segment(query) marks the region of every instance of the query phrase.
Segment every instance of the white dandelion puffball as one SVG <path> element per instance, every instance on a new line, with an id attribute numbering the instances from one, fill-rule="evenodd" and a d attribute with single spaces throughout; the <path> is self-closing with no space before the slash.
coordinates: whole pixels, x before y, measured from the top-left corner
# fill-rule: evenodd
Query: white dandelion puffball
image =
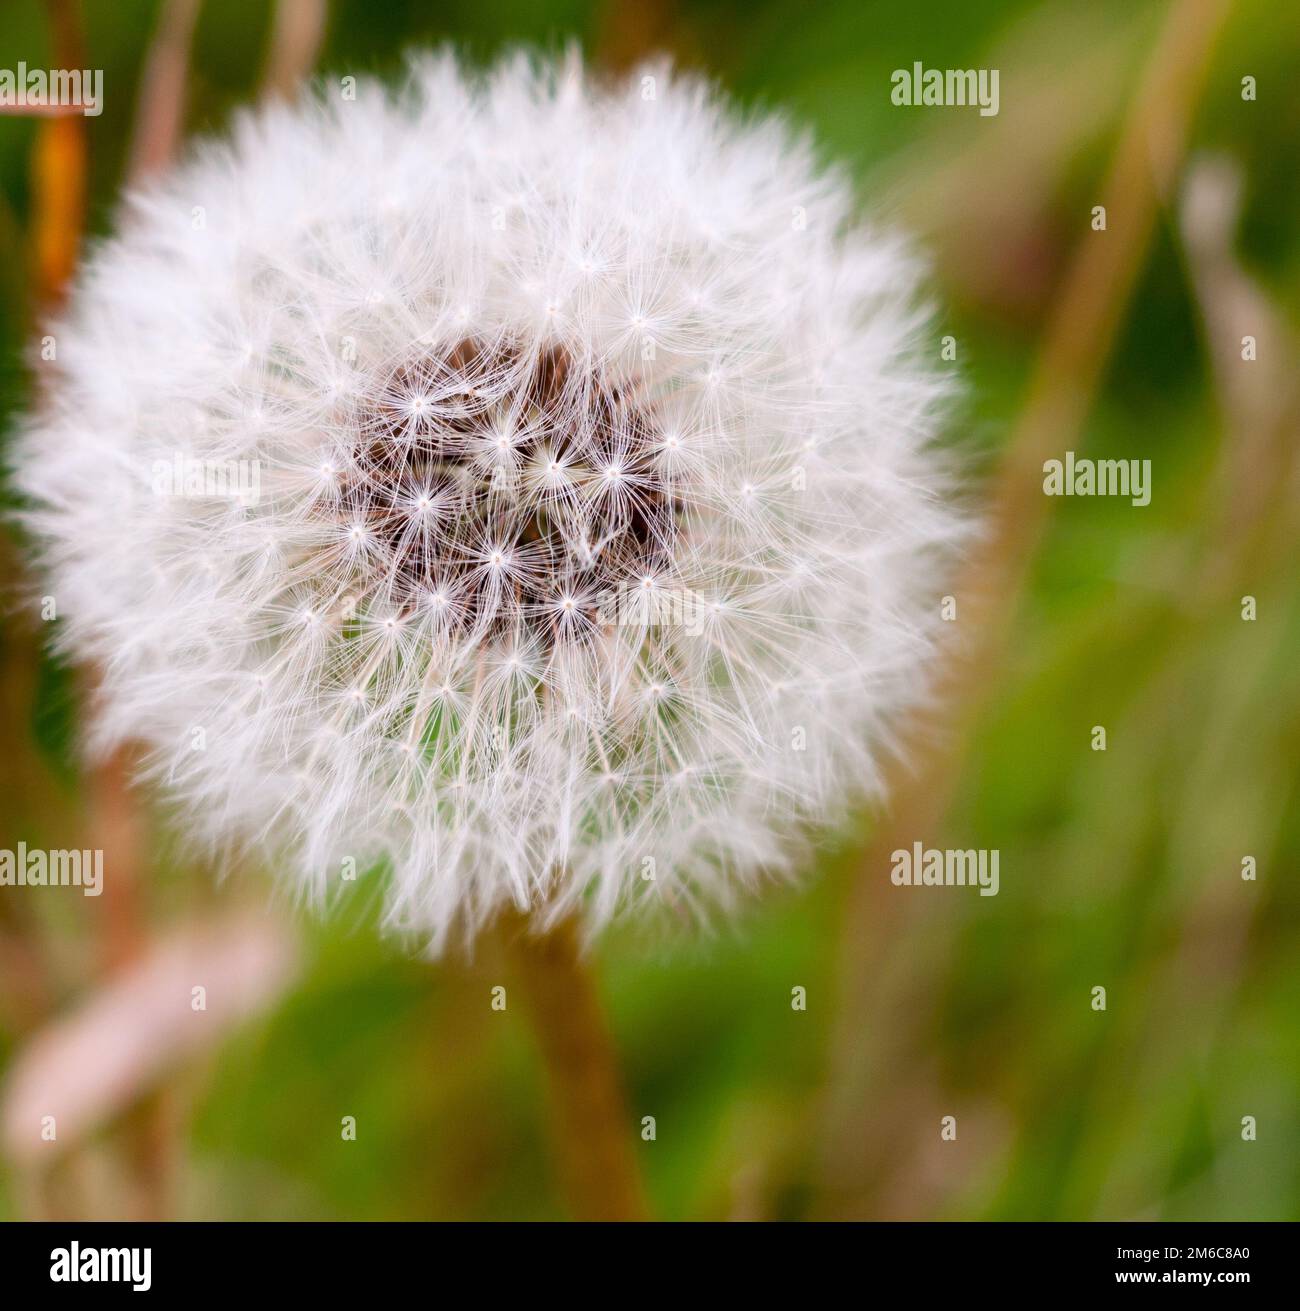
<path id="1" fill-rule="evenodd" d="M 654 898 L 704 914 L 792 860 L 801 835 L 876 791 L 892 722 L 921 696 L 939 619 L 941 568 L 963 530 L 934 441 L 949 383 L 920 358 L 915 267 L 902 242 L 854 226 L 851 188 L 777 119 L 742 117 L 703 84 L 652 66 L 619 83 L 593 82 L 575 61 L 516 56 L 477 76 L 439 54 L 416 59 L 401 90 L 344 78 L 295 105 L 265 109 L 126 202 L 117 233 L 89 258 L 62 324 L 44 401 L 17 439 L 13 468 L 66 651 L 101 671 L 92 746 L 137 742 L 185 831 L 220 853 L 237 848 L 270 857 L 294 891 L 321 901 L 356 877 L 381 880 L 388 925 L 440 948 L 512 903 L 545 919 L 580 910 L 594 928 L 624 904 Z"/>

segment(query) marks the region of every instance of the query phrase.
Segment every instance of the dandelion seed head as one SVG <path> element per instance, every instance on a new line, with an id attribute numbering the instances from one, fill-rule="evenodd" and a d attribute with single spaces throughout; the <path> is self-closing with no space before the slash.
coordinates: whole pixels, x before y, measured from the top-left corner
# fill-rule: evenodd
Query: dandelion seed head
<path id="1" fill-rule="evenodd" d="M 417 58 L 397 91 L 362 81 L 354 101 L 319 95 L 261 110 L 125 203 L 117 236 L 92 255 L 58 333 L 58 375 L 15 446 L 14 470 L 67 651 L 103 670 L 94 746 L 135 739 L 197 839 L 260 851 L 305 898 L 335 886 L 346 860 L 385 879 L 387 924 L 438 949 L 514 902 L 549 917 L 581 909 L 596 928 L 620 908 L 653 897 L 708 912 L 797 859 L 803 836 L 875 790 L 896 717 L 924 698 L 944 569 L 966 532 L 934 442 L 949 384 L 923 361 L 916 264 L 901 239 L 859 225 L 849 185 L 779 119 L 742 119 L 708 87 L 658 66 L 612 84 L 585 79 L 575 63 L 516 56 L 477 76 L 438 54 Z M 233 497 L 158 495 L 150 471 L 176 460 L 256 465 L 260 484 Z"/>

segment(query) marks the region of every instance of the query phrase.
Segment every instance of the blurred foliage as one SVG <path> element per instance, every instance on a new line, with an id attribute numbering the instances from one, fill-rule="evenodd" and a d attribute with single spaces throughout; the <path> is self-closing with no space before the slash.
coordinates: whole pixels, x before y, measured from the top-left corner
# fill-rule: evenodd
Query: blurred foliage
<path id="1" fill-rule="evenodd" d="M 1233 478 L 1229 444 L 1249 442 L 1208 365 L 1207 326 L 1169 197 L 1085 428 L 1085 454 L 1153 459 L 1156 494 L 1145 510 L 1105 498 L 1058 501 L 942 828 L 930 845 L 999 848 L 1003 881 L 997 898 L 890 887 L 887 869 L 863 866 L 872 820 L 828 843 L 802 889 L 776 889 L 734 924 L 675 943 L 625 928 L 602 942 L 597 959 L 635 1115 L 657 1117 L 657 1141 L 639 1145 L 655 1210 L 663 1217 L 1294 1218 L 1300 1215 L 1300 886 L 1298 882 L 1300 706 L 1294 407 L 1284 442 L 1255 446 L 1244 474 L 1265 488 L 1253 501 Z M 395 73 L 404 48 L 451 39 L 481 58 L 512 42 L 580 40 L 593 57 L 617 65 L 647 48 L 667 48 L 754 105 L 783 106 L 860 179 L 866 208 L 911 225 L 933 257 L 937 331 L 956 335 L 969 391 L 953 430 L 975 470 L 991 466 L 1012 429 L 1061 269 L 1080 240 L 1117 130 L 1165 14 L 1165 5 L 750 0 L 618 5 L 526 0 L 334 0 L 320 68 Z M 487 1006 L 501 967 L 493 947 L 430 968 L 377 936 L 370 906 L 306 925 L 305 970 L 280 1005 L 174 1081 L 182 1144 L 177 1215 L 227 1218 L 553 1217 L 563 1214 L 548 1161 L 536 1053 L 522 1016 Z M 1234 260 L 1286 327 L 1267 342 L 1292 373 L 1299 318 L 1300 10 L 1259 0 L 1236 4 L 1194 121 L 1190 150 L 1229 156 L 1246 184 Z M 7 607 L 0 638 L 4 678 L 0 846 L 66 832 L 78 812 L 74 683 Z M 158 12 L 152 0 L 85 3 L 88 62 L 104 69 L 107 108 L 91 125 L 90 231 L 107 231 L 129 144 L 141 60 Z M 0 418 L 26 401 L 32 120 L 0 115 Z M 194 45 L 187 130 L 214 131 L 257 92 L 271 7 L 248 0 L 204 4 Z M 38 941 L 56 1011 L 93 986 L 97 905 L 25 904 L 0 946 L 0 986 L 14 996 L 18 937 Z M 999 67 L 1002 113 L 892 107 L 889 74 L 918 60 L 931 67 Z M 148 895 L 155 922 L 203 915 L 232 896 L 268 896 L 256 872 L 214 888 L 209 873 L 174 859 L 160 836 Z M 44 5 L 12 0 L 0 12 L 3 59 L 46 67 L 51 53 Z M 3 1009 L 0 1062 L 24 1040 L 23 1023 Z M 844 991 L 853 957 L 869 962 L 870 997 Z M 19 1212 L 18 1188 L 0 1173 L 0 1216 Z M 958 1116 L 959 1141 L 940 1144 L 939 1117 Z M 1241 595 L 1258 597 L 1259 620 L 1241 622 Z M 1088 749 L 1093 724 L 1109 731 L 1105 754 Z M 1242 1142 L 1241 1116 L 1257 1116 L 1259 1141 Z M 341 1116 L 357 1116 L 357 1142 L 340 1141 Z M 1258 882 L 1241 881 L 1241 856 L 1258 858 Z M 1240 78 L 1257 78 L 1258 101 L 1242 102 Z M 6 585 L 16 582 L 13 544 L 2 555 Z M 807 988 L 808 1011 L 791 1010 L 792 987 Z M 1109 991 L 1104 1014 L 1089 1007 L 1096 984 Z"/>

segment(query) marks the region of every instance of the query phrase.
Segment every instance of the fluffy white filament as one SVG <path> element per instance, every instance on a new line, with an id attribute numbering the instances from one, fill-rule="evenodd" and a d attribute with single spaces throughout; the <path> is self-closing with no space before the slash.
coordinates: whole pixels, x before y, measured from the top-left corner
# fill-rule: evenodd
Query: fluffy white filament
<path id="1" fill-rule="evenodd" d="M 351 876 L 385 878 L 388 923 L 440 948 L 453 929 L 470 934 L 508 901 L 555 916 L 581 905 L 594 926 L 644 896 L 706 909 L 789 861 L 799 833 L 876 790 L 891 720 L 919 698 L 939 616 L 938 567 L 962 530 L 931 444 L 946 383 L 920 360 L 913 266 L 898 241 L 853 227 L 850 189 L 777 120 L 743 121 L 704 86 L 653 67 L 609 88 L 590 83 L 575 64 L 515 58 L 476 79 L 443 55 L 417 61 L 399 93 L 369 83 L 256 115 L 126 205 L 119 234 L 91 257 L 57 338 L 58 374 L 17 445 L 16 472 L 70 650 L 103 670 L 95 743 L 142 741 L 186 828 L 210 844 L 266 851 L 296 889 L 322 900 Z"/>

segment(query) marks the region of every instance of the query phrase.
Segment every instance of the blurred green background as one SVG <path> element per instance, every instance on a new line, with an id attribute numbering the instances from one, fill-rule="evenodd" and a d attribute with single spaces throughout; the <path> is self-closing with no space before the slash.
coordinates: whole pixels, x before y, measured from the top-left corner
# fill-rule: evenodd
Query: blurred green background
<path id="1" fill-rule="evenodd" d="M 778 888 L 712 936 L 614 931 L 595 953 L 653 1212 L 662 1218 L 1300 1218 L 1300 797 L 1297 330 L 1300 325 L 1300 9 L 1263 0 L 1233 3 L 1189 104 L 1185 142 L 1149 142 L 1173 167 L 1157 184 L 1149 232 L 1091 231 L 1107 173 L 1143 102 L 1170 113 L 1170 93 L 1141 100 L 1153 70 L 1181 76 L 1171 21 L 1192 34 L 1207 4 L 736 0 L 630 4 L 519 0 L 331 0 L 316 70 L 397 73 L 404 48 L 451 39 L 483 59 L 511 42 L 581 43 L 591 59 L 614 69 L 659 49 L 708 72 L 747 104 L 784 107 L 860 179 L 864 209 L 911 227 L 932 260 L 936 336 L 952 334 L 968 390 L 951 430 L 1025 563 L 1023 572 L 990 546 L 993 623 L 991 662 L 932 728 L 925 761 L 951 756 L 945 783 L 900 779 L 898 810 L 823 842 L 802 888 Z M 79 676 L 44 656 L 13 533 L 0 546 L 0 846 L 59 847 L 111 825 L 142 825 L 140 877 L 131 892 L 97 899 L 0 888 L 0 1126 L 8 1136 L 41 1078 L 79 1083 L 50 1053 L 100 1024 L 115 1051 L 135 1050 L 112 1024 L 154 1024 L 126 1091 L 82 1108 L 44 1151 L 11 1150 L 0 1164 L 0 1216 L 160 1214 L 196 1218 L 560 1218 L 567 1213 L 549 1156 L 539 1059 L 524 1014 L 488 1006 L 504 967 L 495 946 L 431 966 L 377 937 L 370 903 L 312 923 L 279 906 L 257 869 L 223 881 L 175 856 L 156 816 L 134 816 L 117 782 L 88 779 L 76 761 Z M 143 66 L 160 21 L 157 0 L 65 5 L 9 0 L 0 11 L 0 66 L 51 67 L 58 21 L 80 14 L 87 66 L 104 69 L 105 111 L 87 122 L 89 233 L 106 232 L 131 149 Z M 266 925 L 272 966 L 227 962 L 254 995 L 246 1015 L 180 1041 L 114 988 L 171 941 L 242 915 Z M 44 120 L 0 113 L 0 424 L 32 394 L 25 360 L 41 317 L 38 245 Z M 198 9 L 183 110 L 186 134 L 217 130 L 264 85 L 276 7 L 247 0 L 209 0 Z M 1153 460 L 1149 507 L 1099 498 L 999 502 L 997 488 L 1046 423 L 1048 453 Z M 887 852 L 897 831 L 932 845 L 999 849 L 1000 895 L 892 887 Z M 999 68 L 1001 112 L 892 106 L 890 73 L 920 60 L 929 68 Z M 1129 242 L 1132 282 L 1077 263 L 1090 240 Z M 1052 430 L 1052 390 L 1079 387 L 1080 427 Z M 1240 359 L 1244 334 L 1258 338 L 1258 359 Z M 1107 751 L 1091 750 L 1093 725 L 1107 728 Z M 194 956 L 227 950 L 218 931 Z"/>

